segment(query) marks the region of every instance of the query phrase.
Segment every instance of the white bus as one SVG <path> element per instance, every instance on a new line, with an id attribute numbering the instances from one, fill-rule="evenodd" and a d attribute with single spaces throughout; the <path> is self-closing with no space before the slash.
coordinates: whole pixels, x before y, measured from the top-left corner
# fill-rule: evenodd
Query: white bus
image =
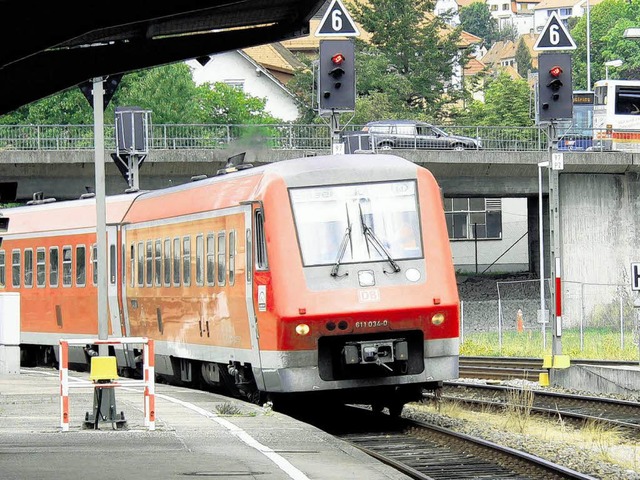
<path id="1" fill-rule="evenodd" d="M 595 97 L 593 111 L 594 144 L 593 149 L 617 150 L 622 151 L 640 152 L 640 80 L 602 80 L 596 82 L 594 86 Z"/>

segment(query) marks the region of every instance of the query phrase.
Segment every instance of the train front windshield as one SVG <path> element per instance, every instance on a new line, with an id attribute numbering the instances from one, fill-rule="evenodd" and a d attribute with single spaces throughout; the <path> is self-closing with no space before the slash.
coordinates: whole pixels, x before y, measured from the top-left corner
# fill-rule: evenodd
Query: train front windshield
<path id="1" fill-rule="evenodd" d="M 296 188 L 290 190 L 290 197 L 304 266 L 360 262 L 398 260 L 423 257 L 416 186 L 415 181 L 397 181 L 384 183 Z"/>

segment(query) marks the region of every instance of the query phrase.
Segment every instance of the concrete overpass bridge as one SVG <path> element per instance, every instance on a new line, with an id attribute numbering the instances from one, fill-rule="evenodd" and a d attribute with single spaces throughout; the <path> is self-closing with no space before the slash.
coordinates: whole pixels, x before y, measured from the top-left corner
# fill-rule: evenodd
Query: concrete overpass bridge
<path id="1" fill-rule="evenodd" d="M 568 152 L 564 156 L 564 168 L 560 175 L 559 199 L 560 231 L 563 282 L 584 285 L 630 285 L 630 263 L 640 261 L 640 154 L 613 152 L 584 153 Z M 513 152 L 487 151 L 437 151 L 396 150 L 392 152 L 431 170 L 447 197 L 527 197 L 527 211 L 529 266 L 532 272 L 539 272 L 538 163 L 549 160 L 549 153 L 545 151 Z M 33 192 L 43 191 L 46 197 L 54 197 L 60 200 L 77 198 L 94 184 L 93 152 L 89 150 L 75 151 L 6 151 L 0 151 L 0 178 L 4 181 L 18 181 L 18 198 L 23 201 L 31 199 Z M 237 152 L 229 149 L 205 150 L 175 149 L 169 150 L 153 149 L 140 169 L 140 189 L 156 189 L 191 181 L 191 177 L 204 174 L 212 177 L 225 164 L 228 157 Z M 303 156 L 327 154 L 327 150 L 273 150 L 265 148 L 247 151 L 245 162 L 257 165 Z M 107 194 L 122 193 L 128 185 L 112 161 L 106 167 L 107 178 L 106 185 Z M 546 257 L 549 245 L 548 180 L 547 170 L 543 169 L 543 193 Z M 545 257 L 545 272 L 550 272 L 549 259 Z"/>

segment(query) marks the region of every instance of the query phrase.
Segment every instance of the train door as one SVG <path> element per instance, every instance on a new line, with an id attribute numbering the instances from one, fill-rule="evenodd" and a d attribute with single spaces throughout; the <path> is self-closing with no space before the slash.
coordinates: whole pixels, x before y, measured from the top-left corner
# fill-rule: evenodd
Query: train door
<path id="1" fill-rule="evenodd" d="M 259 334 L 256 309 L 260 307 L 260 299 L 254 298 L 254 254 L 256 242 L 252 220 L 254 214 L 252 206 L 248 206 L 245 210 L 245 251 L 246 273 L 245 277 L 246 287 L 246 302 L 251 338 L 251 347 L 254 359 L 252 363 L 254 377 L 259 390 L 265 390 L 265 385 L 262 373 L 262 363 L 259 344 Z"/>
<path id="2" fill-rule="evenodd" d="M 118 275 L 119 271 L 117 253 L 117 240 L 118 227 L 115 225 L 109 225 L 106 227 L 107 239 L 107 262 L 108 288 L 107 286 L 109 316 L 111 325 L 112 335 L 116 337 L 124 336 L 123 325 L 121 313 L 118 300 Z"/>

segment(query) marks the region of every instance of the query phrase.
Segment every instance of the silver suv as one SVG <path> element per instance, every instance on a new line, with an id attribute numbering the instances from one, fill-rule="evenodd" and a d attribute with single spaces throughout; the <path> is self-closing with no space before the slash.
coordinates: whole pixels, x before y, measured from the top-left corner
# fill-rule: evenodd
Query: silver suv
<path id="1" fill-rule="evenodd" d="M 367 123 L 363 129 L 364 132 L 369 134 L 372 146 L 376 149 L 402 148 L 409 149 L 446 149 L 453 150 L 482 149 L 481 140 L 463 136 L 451 135 L 432 125 L 424 122 L 405 120 L 387 120 L 385 121 L 376 121 Z"/>

